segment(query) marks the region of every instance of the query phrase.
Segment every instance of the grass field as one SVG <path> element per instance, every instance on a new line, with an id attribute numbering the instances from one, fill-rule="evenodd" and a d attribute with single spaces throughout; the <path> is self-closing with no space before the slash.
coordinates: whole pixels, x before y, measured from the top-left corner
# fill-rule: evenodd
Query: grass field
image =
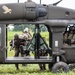
<path id="1" fill-rule="evenodd" d="M 75 75 L 75 70 L 71 71 L 67 73 L 60 73 L 54 74 L 48 70 L 48 67 L 47 70 L 43 71 L 40 71 L 38 65 L 36 64 L 29 64 L 26 66 L 22 66 L 21 64 L 19 65 L 20 69 L 21 70 L 16 70 L 14 64 L 9 64 L 11 65 L 0 65 L 0 75 Z"/>
<path id="2" fill-rule="evenodd" d="M 49 72 L 48 65 L 46 66 L 47 70 L 43 71 L 40 71 L 38 64 L 29 64 L 26 66 L 22 66 L 21 64 L 19 65 L 20 69 L 21 70 L 16 70 L 15 65 L 13 64 L 3 64 L 5 65 L 1 64 L 0 67 L 0 75 L 75 75 L 75 70 L 71 71 L 68 73 L 63 73 L 53 74 L 50 70 Z M 14 34 L 15 34 L 15 32 L 8 32 L 8 42 L 11 40 L 9 39 L 12 39 Z M 12 50 L 11 52 L 9 49 L 11 48 L 9 47 L 8 48 L 8 56 L 14 56 L 14 51 Z M 48 37 L 45 36 L 48 36 L 48 33 L 41 33 L 41 35 L 42 35 L 47 38 L 46 39 L 48 42 Z M 21 34 L 21 32 L 16 32 L 16 33 Z M 8 43 L 8 47 L 9 45 L 9 43 Z"/>

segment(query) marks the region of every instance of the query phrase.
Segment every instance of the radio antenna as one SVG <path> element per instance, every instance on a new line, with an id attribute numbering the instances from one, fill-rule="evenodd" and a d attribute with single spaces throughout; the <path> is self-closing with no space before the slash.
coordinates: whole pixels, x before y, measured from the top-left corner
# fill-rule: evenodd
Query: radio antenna
<path id="1" fill-rule="evenodd" d="M 40 4 L 41 4 L 41 0 L 40 0 Z"/>
<path id="2" fill-rule="evenodd" d="M 19 2 L 19 0 L 18 0 L 18 4 Z"/>
<path id="3" fill-rule="evenodd" d="M 62 0 L 60 0 L 57 2 L 52 4 L 54 5 L 55 5 L 55 6 L 59 4 Z"/>
<path id="4" fill-rule="evenodd" d="M 27 0 L 27 2 L 32 2 L 32 0 Z"/>

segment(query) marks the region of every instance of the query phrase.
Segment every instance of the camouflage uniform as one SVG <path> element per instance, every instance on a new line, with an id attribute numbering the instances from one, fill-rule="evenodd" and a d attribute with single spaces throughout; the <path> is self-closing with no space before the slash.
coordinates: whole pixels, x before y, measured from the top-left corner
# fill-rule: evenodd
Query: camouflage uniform
<path id="1" fill-rule="evenodd" d="M 75 35 L 74 33 L 72 41 L 74 45 L 75 43 Z"/>
<path id="2" fill-rule="evenodd" d="M 18 57 L 19 55 L 20 52 L 22 57 L 22 54 L 20 50 L 19 49 L 20 45 L 24 45 L 24 40 L 19 39 L 19 36 L 18 35 L 14 35 L 14 43 L 15 53 L 14 57 Z M 19 65 L 17 64 L 15 64 L 16 69 L 18 70 L 19 69 Z"/>
<path id="3" fill-rule="evenodd" d="M 15 53 L 14 57 L 18 57 L 20 52 L 22 57 L 24 56 L 25 53 L 27 57 L 28 54 L 29 56 L 29 52 L 28 51 L 24 51 L 22 47 L 23 46 L 25 46 L 26 42 L 25 43 L 26 40 L 24 39 L 20 39 L 17 33 L 16 35 L 15 33 L 14 38 L 13 40 L 14 40 L 14 47 L 15 51 L 14 49 Z M 18 64 L 15 64 L 17 71 L 19 69 Z M 13 45 L 13 41 L 12 41 L 10 42 L 10 46 L 12 46 L 13 46 L 12 43 Z"/>

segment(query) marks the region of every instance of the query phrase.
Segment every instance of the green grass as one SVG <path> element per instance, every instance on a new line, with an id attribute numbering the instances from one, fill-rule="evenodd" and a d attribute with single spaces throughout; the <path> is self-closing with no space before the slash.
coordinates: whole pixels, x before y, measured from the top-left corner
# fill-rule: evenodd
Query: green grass
<path id="1" fill-rule="evenodd" d="M 67 73 L 63 73 L 53 74 L 50 70 L 49 72 L 48 65 L 46 65 L 47 70 L 43 71 L 40 71 L 38 64 L 28 64 L 27 66 L 23 66 L 20 64 L 19 66 L 20 70 L 16 70 L 15 65 L 13 64 L 3 64 L 5 65 L 0 65 L 0 75 L 75 75 L 75 70 L 71 71 Z M 10 31 L 9 33 L 8 31 L 8 56 L 14 56 L 14 50 L 10 51 L 9 42 L 13 37 L 14 34 L 16 33 L 21 34 L 21 32 L 14 32 Z M 48 35 L 49 37 L 48 32 L 41 32 L 41 35 L 46 38 L 46 39 L 48 43 Z"/>
<path id="2" fill-rule="evenodd" d="M 13 37 L 15 33 L 16 35 L 16 33 L 20 35 L 22 32 L 20 31 L 15 31 L 17 32 L 13 31 L 8 31 L 8 38 L 9 42 Z M 46 38 L 47 42 L 49 38 L 48 39 L 49 35 L 48 32 L 41 32 L 41 36 Z M 33 32 L 30 33 L 33 35 Z"/>
<path id="3" fill-rule="evenodd" d="M 75 75 L 75 70 L 71 71 L 67 73 L 59 73 L 55 74 L 48 70 L 48 67 L 47 70 L 43 71 L 40 71 L 38 65 L 36 64 L 29 64 L 26 66 L 22 66 L 21 64 L 19 65 L 20 69 L 21 70 L 16 70 L 15 66 L 13 65 L 15 64 L 12 64 L 8 65 L 0 65 L 0 75 Z"/>

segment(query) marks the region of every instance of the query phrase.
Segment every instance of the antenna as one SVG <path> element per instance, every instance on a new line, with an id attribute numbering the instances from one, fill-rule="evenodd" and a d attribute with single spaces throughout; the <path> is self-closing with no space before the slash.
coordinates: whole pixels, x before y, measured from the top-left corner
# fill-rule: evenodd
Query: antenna
<path id="1" fill-rule="evenodd" d="M 18 0 L 18 4 L 19 2 L 19 0 Z"/>
<path id="2" fill-rule="evenodd" d="M 40 4 L 41 4 L 41 0 L 40 0 Z"/>
<path id="3" fill-rule="evenodd" d="M 56 6 L 58 4 L 63 0 L 59 0 L 58 2 L 52 4 Z"/>
<path id="4" fill-rule="evenodd" d="M 32 2 L 32 0 L 27 0 L 27 2 Z"/>

